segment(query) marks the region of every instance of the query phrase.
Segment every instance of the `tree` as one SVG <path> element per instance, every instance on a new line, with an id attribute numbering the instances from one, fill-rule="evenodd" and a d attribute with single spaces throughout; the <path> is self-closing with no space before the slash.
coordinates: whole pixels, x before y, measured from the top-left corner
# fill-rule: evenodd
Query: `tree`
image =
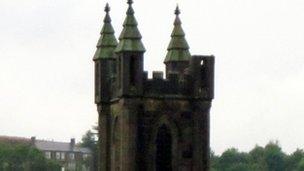
<path id="1" fill-rule="evenodd" d="M 79 146 L 89 148 L 92 152 L 92 156 L 91 158 L 87 158 L 85 162 L 84 160 L 84 165 L 85 163 L 88 167 L 91 163 L 89 162 L 93 162 L 93 170 L 96 171 L 98 166 L 97 165 L 98 161 L 97 163 L 98 156 L 97 158 L 97 142 L 96 133 L 94 133 L 90 130 L 89 129 L 83 137 L 82 136 L 82 140 Z"/>
<path id="2" fill-rule="evenodd" d="M 302 158 L 298 164 L 296 169 L 294 170 L 299 171 L 303 171 L 304 169 L 304 158 Z"/>
<path id="3" fill-rule="evenodd" d="M 256 145 L 249 153 L 239 152 L 238 149 L 234 148 L 229 149 L 223 152 L 221 156 L 216 156 L 212 151 L 210 156 L 211 164 L 211 171 L 304 171 L 304 150 L 298 149 L 293 153 L 289 155 L 285 154 L 282 150 L 277 141 L 275 142 L 270 142 L 264 147 Z"/>
<path id="4" fill-rule="evenodd" d="M 265 147 L 264 151 L 265 155 L 265 160 L 267 165 L 267 169 L 270 171 L 283 171 L 284 169 L 284 161 L 285 155 L 282 151 L 280 146 L 278 145 L 278 141 L 274 142 L 269 142 Z"/>
<path id="5" fill-rule="evenodd" d="M 254 149 L 252 149 L 249 153 L 250 159 L 251 169 L 255 171 L 267 171 L 267 165 L 265 161 L 265 155 L 264 148 L 260 146 L 256 145 Z"/>
<path id="6" fill-rule="evenodd" d="M 210 156 L 210 167 L 211 171 L 216 171 L 216 168 L 220 167 L 219 166 L 219 156 L 215 155 L 215 154 L 211 149 Z"/>
<path id="7" fill-rule="evenodd" d="M 297 170 L 298 167 L 302 159 L 304 159 L 304 154 L 303 150 L 299 149 L 298 148 L 295 152 L 290 155 L 286 157 L 285 164 L 285 170 L 289 170 L 294 171 L 292 170 Z"/>
<path id="8" fill-rule="evenodd" d="M 247 153 L 240 153 L 237 149 L 233 148 L 226 150 L 221 156 L 218 161 L 218 167 L 214 168 L 217 170 L 226 171 L 236 171 L 243 170 L 245 167 L 246 169 L 250 166 L 248 166 L 249 156 Z"/>
<path id="9" fill-rule="evenodd" d="M 93 151 L 96 150 L 97 143 L 95 142 L 97 142 L 96 139 L 95 133 L 94 133 L 90 130 L 88 130 L 84 136 L 82 138 L 81 146 L 84 147 L 88 148 Z"/>
<path id="10" fill-rule="evenodd" d="M 0 170 L 15 170 L 34 171 L 38 171 L 42 170 L 51 171 L 59 171 L 61 167 L 58 163 L 52 162 L 46 159 L 41 151 L 33 147 L 28 144 L 20 144 L 22 143 L 16 144 L 0 143 Z"/>

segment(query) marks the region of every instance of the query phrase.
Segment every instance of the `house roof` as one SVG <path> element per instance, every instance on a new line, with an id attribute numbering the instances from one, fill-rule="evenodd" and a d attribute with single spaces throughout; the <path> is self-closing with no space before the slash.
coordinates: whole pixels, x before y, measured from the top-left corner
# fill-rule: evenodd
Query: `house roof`
<path id="1" fill-rule="evenodd" d="M 81 147 L 78 145 L 73 145 L 69 142 L 60 142 L 44 140 L 37 140 L 33 137 L 34 139 L 27 138 L 21 137 L 4 136 L 0 136 L 0 142 L 4 143 L 15 144 L 17 143 L 29 145 L 35 145 L 36 148 L 42 151 L 51 151 L 70 152 L 91 153 L 92 153 L 90 149 L 88 148 Z M 34 144 L 32 144 L 33 142 L 34 140 Z"/>
<path id="2" fill-rule="evenodd" d="M 54 151 L 71 152 L 76 152 L 87 153 L 91 153 L 91 150 L 87 148 L 79 147 L 78 145 L 72 146 L 71 143 L 67 142 L 60 142 L 50 141 L 40 140 L 36 140 L 35 143 L 36 148 L 43 151 Z"/>

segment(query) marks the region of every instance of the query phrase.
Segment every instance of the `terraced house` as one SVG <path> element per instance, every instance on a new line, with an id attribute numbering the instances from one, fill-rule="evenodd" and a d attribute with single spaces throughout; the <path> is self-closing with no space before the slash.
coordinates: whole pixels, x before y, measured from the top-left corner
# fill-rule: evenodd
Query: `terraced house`
<path id="1" fill-rule="evenodd" d="M 71 139 L 71 141 L 69 142 L 59 142 L 42 140 L 38 140 L 37 141 L 35 137 L 31 137 L 31 142 L 35 147 L 44 152 L 46 158 L 49 159 L 53 159 L 59 162 L 62 166 L 62 170 L 75 170 L 90 171 L 92 168 L 92 153 L 90 149 L 81 147 L 75 144 L 75 139 Z"/>
<path id="2" fill-rule="evenodd" d="M 67 171 L 73 171 L 77 170 L 86 171 L 91 171 L 93 168 L 93 162 L 92 153 L 90 149 L 81 147 L 79 145 L 75 144 L 75 139 L 71 139 L 71 141 L 69 142 L 60 142 L 44 140 L 39 140 L 34 137 L 29 138 L 17 137 L 4 136 L 0 136 L 0 142 L 12 144 L 20 144 L 31 145 L 42 151 L 47 159 L 51 159 L 56 161 L 61 164 L 62 168 L 62 171 L 66 170 Z"/>

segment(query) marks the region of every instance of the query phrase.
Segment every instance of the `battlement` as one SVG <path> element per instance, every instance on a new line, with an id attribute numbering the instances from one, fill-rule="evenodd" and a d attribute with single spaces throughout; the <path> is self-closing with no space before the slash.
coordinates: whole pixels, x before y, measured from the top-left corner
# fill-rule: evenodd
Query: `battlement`
<path id="1" fill-rule="evenodd" d="M 164 73 L 161 71 L 153 71 L 152 76 L 153 76 L 151 79 L 147 78 L 148 72 L 144 72 L 144 80 L 143 84 L 144 96 L 154 96 L 173 95 L 181 95 L 182 85 L 180 82 L 179 76 L 178 73 L 169 73 L 166 79 L 164 77 Z"/>
<path id="2" fill-rule="evenodd" d="M 93 59 L 95 63 L 95 103 L 108 103 L 114 100 L 126 97 L 154 97 L 158 97 L 197 98 L 208 100 L 213 99 L 214 65 L 214 56 L 203 56 L 199 55 L 191 56 L 188 44 L 185 38 L 185 34 L 181 26 L 181 22 L 179 16 L 179 8 L 175 12 L 176 16 L 170 42 L 167 51 L 166 57 L 164 61 L 166 69 L 165 73 L 161 71 L 153 71 L 152 78 L 148 78 L 148 72 L 143 71 L 144 58 L 144 54 L 146 50 L 141 40 L 141 36 L 137 27 L 137 23 L 134 16 L 134 11 L 130 4 L 123 29 L 118 43 L 115 37 L 109 14 L 109 8 L 107 8 L 103 27 L 100 38 L 97 45 L 97 49 Z"/>
<path id="3" fill-rule="evenodd" d="M 152 78 L 148 78 L 148 71 L 144 71 L 143 78 L 145 80 L 153 81 L 154 80 L 178 80 L 181 75 L 177 72 L 170 72 L 167 74 L 167 78 L 164 77 L 164 72 L 162 71 L 152 71 Z"/>
<path id="4" fill-rule="evenodd" d="M 184 70 L 182 74 L 177 72 L 169 72 L 165 79 L 163 71 L 153 71 L 151 80 L 148 77 L 148 73 L 146 70 L 143 75 L 143 96 L 153 97 L 157 97 L 172 96 L 176 97 L 205 98 L 209 99 L 213 98 L 213 92 L 214 56 L 203 56 L 195 55 L 197 56 L 192 56 L 188 67 Z"/>

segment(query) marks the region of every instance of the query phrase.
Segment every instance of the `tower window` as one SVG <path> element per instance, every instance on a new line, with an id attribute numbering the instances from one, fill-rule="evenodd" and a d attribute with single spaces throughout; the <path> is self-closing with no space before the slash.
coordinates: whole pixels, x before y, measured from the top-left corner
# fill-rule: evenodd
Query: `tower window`
<path id="1" fill-rule="evenodd" d="M 130 80 L 130 84 L 134 86 L 136 81 L 136 58 L 133 56 L 131 56 L 130 59 L 130 75 L 129 73 Z"/>
<path id="2" fill-rule="evenodd" d="M 118 86 L 120 89 L 121 85 L 122 77 L 121 68 L 122 66 L 121 59 L 122 58 L 118 57 L 118 64 L 117 65 L 118 69 L 117 67 L 118 73 L 117 72 L 118 78 Z"/>
<path id="3" fill-rule="evenodd" d="M 100 84 L 100 81 L 99 68 L 100 67 L 98 61 L 95 65 L 95 96 L 98 96 L 99 95 L 99 91 L 100 87 L 99 88 Z"/>

